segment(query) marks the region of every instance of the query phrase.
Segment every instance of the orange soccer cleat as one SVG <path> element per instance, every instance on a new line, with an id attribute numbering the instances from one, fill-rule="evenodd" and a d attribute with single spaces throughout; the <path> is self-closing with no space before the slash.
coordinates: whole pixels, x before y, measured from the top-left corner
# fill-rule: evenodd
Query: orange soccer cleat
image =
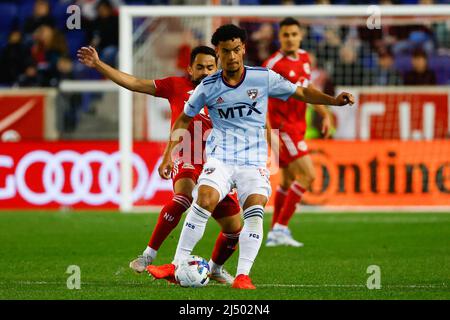
<path id="1" fill-rule="evenodd" d="M 253 285 L 251 280 L 249 276 L 248 275 L 240 274 L 235 278 L 235 279 L 233 283 L 232 288 L 241 289 L 253 290 L 257 288 Z"/>
<path id="2" fill-rule="evenodd" d="M 147 272 L 156 279 L 164 279 L 172 283 L 177 283 L 176 279 L 175 278 L 175 265 L 173 264 L 167 264 L 159 266 L 152 265 L 148 265 L 146 268 Z"/>

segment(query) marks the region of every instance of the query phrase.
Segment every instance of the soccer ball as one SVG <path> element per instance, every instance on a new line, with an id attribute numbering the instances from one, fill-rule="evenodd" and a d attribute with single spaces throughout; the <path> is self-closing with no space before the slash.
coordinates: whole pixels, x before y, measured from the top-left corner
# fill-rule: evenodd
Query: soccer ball
<path id="1" fill-rule="evenodd" d="M 192 287 L 196 288 L 206 286 L 209 281 L 210 271 L 210 267 L 207 261 L 201 257 L 193 255 L 186 259 L 180 262 L 177 266 L 175 270 L 175 277 L 178 283 L 183 287 Z"/>

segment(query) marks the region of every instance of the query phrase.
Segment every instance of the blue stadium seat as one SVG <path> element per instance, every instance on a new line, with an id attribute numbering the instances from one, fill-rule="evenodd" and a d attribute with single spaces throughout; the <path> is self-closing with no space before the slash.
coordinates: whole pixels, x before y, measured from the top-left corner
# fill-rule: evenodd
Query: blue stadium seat
<path id="1" fill-rule="evenodd" d="M 9 34 L 5 32 L 1 32 L 0 30 L 0 53 L 2 50 L 7 44 Z"/>
<path id="2" fill-rule="evenodd" d="M 65 34 L 71 58 L 75 60 L 77 59 L 76 54 L 78 49 L 83 46 L 86 45 L 86 37 L 85 33 L 82 29 L 80 30 L 69 30 L 65 32 Z"/>
<path id="3" fill-rule="evenodd" d="M 67 9 L 69 5 L 66 3 L 64 3 L 57 2 L 52 5 L 51 9 L 51 13 L 55 20 L 56 26 L 58 29 L 62 30 L 66 30 L 66 22 L 69 15 L 67 12 Z"/>
<path id="4" fill-rule="evenodd" d="M 428 62 L 429 68 L 435 71 L 436 75 L 437 84 L 444 85 L 450 85 L 450 56 L 446 55 L 435 55 L 430 57 L 429 56 Z"/>
<path id="5" fill-rule="evenodd" d="M 13 2 L 0 3 L 0 29 L 2 32 L 9 33 L 12 29 L 15 23 L 17 23 L 17 7 L 15 3 Z"/>
<path id="6" fill-rule="evenodd" d="M 34 6 L 34 1 L 22 1 L 22 2 L 18 4 L 18 16 L 20 27 L 23 28 L 25 22 L 28 17 L 32 15 Z"/>
<path id="7" fill-rule="evenodd" d="M 240 5 L 260 5 L 260 1 L 258 0 L 240 0 Z"/>
<path id="8" fill-rule="evenodd" d="M 169 0 L 128 0 L 124 1 L 127 5 L 167 5 L 169 4 Z"/>

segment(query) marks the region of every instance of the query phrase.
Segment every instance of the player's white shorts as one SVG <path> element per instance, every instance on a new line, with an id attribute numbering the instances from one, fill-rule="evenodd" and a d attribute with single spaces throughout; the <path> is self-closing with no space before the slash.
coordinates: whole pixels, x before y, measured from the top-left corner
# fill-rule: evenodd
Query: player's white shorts
<path id="1" fill-rule="evenodd" d="M 240 204 L 242 208 L 249 195 L 256 194 L 265 195 L 268 199 L 271 194 L 271 187 L 269 179 L 270 174 L 268 169 L 264 167 L 258 167 L 231 165 L 224 164 L 223 162 L 214 158 L 209 158 L 204 165 L 201 175 L 199 176 L 197 184 L 193 192 L 194 203 L 197 198 L 198 187 L 202 185 L 207 185 L 212 187 L 218 191 L 220 195 L 220 201 L 235 187 L 237 191 Z"/>

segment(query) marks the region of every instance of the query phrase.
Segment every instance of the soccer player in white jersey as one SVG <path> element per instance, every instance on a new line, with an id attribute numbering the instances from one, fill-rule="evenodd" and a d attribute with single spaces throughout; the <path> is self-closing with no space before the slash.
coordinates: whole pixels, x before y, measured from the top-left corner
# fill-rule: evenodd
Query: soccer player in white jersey
<path id="1" fill-rule="evenodd" d="M 219 27 L 212 36 L 212 42 L 215 47 L 223 68 L 216 73 L 205 78 L 190 97 L 172 130 L 186 129 L 194 116 L 206 105 L 213 124 L 213 130 L 208 137 L 206 149 L 207 159 L 193 194 L 194 198 L 193 204 L 185 220 L 173 263 L 176 264 L 189 256 L 197 243 L 202 237 L 208 220 L 217 204 L 235 186 L 237 190 L 240 204 L 243 209 L 244 225 L 239 237 L 239 257 L 236 277 L 233 283 L 233 288 L 246 289 L 255 289 L 249 274 L 261 246 L 263 235 L 263 220 L 264 208 L 271 193 L 268 171 L 266 167 L 268 148 L 265 132 L 268 100 L 268 96 L 286 100 L 291 97 L 310 103 L 341 106 L 354 103 L 353 96 L 348 93 L 342 93 L 335 98 L 312 88 L 303 88 L 292 83 L 273 71 L 262 67 L 248 67 L 243 64 L 246 36 L 246 31 L 232 24 Z M 158 171 L 163 178 L 169 178 L 173 164 L 171 154 L 178 141 L 172 140 L 168 147 Z M 150 274 L 159 279 L 158 267 L 150 265 L 147 269 Z"/>

